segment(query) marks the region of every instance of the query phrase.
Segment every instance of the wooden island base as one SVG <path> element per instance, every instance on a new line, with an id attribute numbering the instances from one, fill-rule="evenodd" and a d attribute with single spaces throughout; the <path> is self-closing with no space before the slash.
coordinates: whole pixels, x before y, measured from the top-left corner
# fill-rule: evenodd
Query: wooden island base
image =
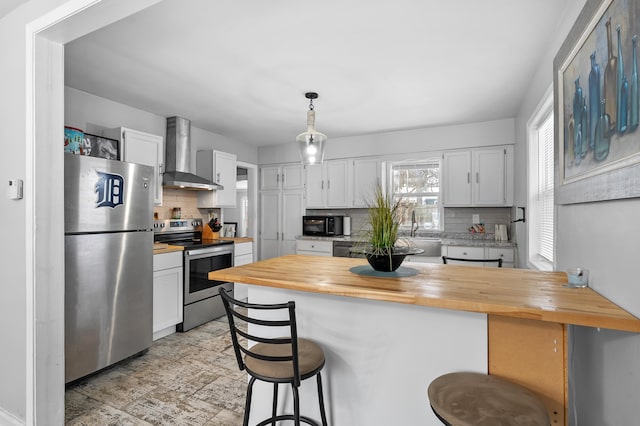
<path id="1" fill-rule="evenodd" d="M 290 255 L 209 273 L 209 278 L 250 284 L 249 299 L 255 302 L 296 300 L 298 314 L 302 316 L 303 335 L 318 340 L 328 352 L 327 364 L 330 423 L 337 426 L 406 424 L 439 425 L 429 407 L 426 392 L 429 382 L 441 374 L 456 371 L 488 372 L 521 384 L 539 394 L 548 408 L 553 425 L 566 425 L 568 409 L 568 324 L 640 333 L 640 320 L 589 288 L 567 288 L 565 273 L 497 268 L 477 268 L 459 265 L 410 264 L 420 272 L 415 276 L 403 278 L 380 278 L 359 276 L 349 272 L 349 268 L 366 263 L 363 259 L 329 258 L 316 256 Z M 264 397 L 270 402 L 271 394 L 267 389 Z M 315 402 L 315 393 L 305 397 Z"/>
<path id="2" fill-rule="evenodd" d="M 568 392 L 567 355 L 568 351 L 566 325 L 516 318 L 488 315 L 489 374 L 505 378 L 521 385 L 536 393 L 547 408 L 553 425 L 567 425 Z"/>

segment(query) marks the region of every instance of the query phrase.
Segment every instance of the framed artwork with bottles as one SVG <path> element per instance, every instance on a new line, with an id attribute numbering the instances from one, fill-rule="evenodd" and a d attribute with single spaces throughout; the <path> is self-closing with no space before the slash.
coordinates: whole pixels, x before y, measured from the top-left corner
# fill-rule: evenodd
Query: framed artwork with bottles
<path id="1" fill-rule="evenodd" d="M 588 0 L 554 60 L 554 87 L 556 190 L 556 203 L 563 204 L 597 201 L 640 196 L 640 117 L 637 45 L 640 32 L 640 2 L 633 0 Z"/>

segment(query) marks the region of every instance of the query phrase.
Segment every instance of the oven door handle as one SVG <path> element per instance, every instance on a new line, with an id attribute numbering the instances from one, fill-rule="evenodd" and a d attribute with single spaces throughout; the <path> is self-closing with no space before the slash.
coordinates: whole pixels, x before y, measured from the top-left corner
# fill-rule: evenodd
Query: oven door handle
<path id="1" fill-rule="evenodd" d="M 212 255 L 210 256 L 229 254 L 234 255 L 233 247 L 227 247 L 214 249 L 209 248 L 197 249 L 185 250 L 185 256 L 192 257 L 196 256 L 201 257 Z"/>

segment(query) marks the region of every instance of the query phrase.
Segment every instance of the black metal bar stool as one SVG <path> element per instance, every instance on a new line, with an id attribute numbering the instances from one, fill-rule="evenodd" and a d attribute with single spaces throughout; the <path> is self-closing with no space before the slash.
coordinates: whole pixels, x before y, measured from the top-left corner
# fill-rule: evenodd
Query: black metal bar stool
<path id="1" fill-rule="evenodd" d="M 317 386 L 322 425 L 327 426 L 320 372 L 325 364 L 324 352 L 321 347 L 311 340 L 297 337 L 295 310 L 295 303 L 291 301 L 280 304 L 256 304 L 239 301 L 230 297 L 223 288 L 218 291 L 222 297 L 229 323 L 233 345 L 240 370 L 246 370 L 250 377 L 247 391 L 243 426 L 248 426 L 251 405 L 252 389 L 256 379 L 274 384 L 273 391 L 272 416 L 260 422 L 255 426 L 263 426 L 285 420 L 293 420 L 297 426 L 302 422 L 310 425 L 319 426 L 316 421 L 308 417 L 300 415 L 298 388 L 302 380 L 315 376 L 317 377 Z M 279 383 L 289 383 L 293 394 L 294 414 L 277 414 L 278 388 Z M 264 329 L 263 327 L 277 327 L 288 330 L 285 336 L 275 338 L 246 331 L 235 323 L 237 318 L 243 323 L 258 325 L 257 330 Z M 259 311 L 286 311 L 287 319 L 275 320 L 259 318 Z M 256 342 L 254 346 L 248 347 L 249 341 Z M 255 310 L 253 316 L 246 310 Z"/>
<path id="2" fill-rule="evenodd" d="M 498 268 L 502 268 L 502 260 L 501 258 L 493 259 L 478 259 L 458 258 L 446 256 L 442 256 L 443 264 L 447 264 L 449 262 L 447 261 L 466 262 L 474 262 L 479 263 L 477 262 L 488 263 L 496 263 Z"/>
<path id="3" fill-rule="evenodd" d="M 432 381 L 428 388 L 428 396 L 432 409 L 437 417 L 446 425 L 453 426 L 477 426 L 481 425 L 520 426 L 550 426 L 550 420 L 547 410 L 538 397 L 526 388 L 495 376 L 477 373 L 463 372 L 442 375 Z"/>

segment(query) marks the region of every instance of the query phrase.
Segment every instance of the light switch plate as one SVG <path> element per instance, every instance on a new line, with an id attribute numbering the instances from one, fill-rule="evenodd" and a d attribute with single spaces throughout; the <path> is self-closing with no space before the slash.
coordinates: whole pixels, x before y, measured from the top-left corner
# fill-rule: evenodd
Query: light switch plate
<path id="1" fill-rule="evenodd" d="M 480 219 L 479 214 L 473 214 L 472 216 L 472 220 L 473 224 L 478 224 L 480 223 Z"/>

